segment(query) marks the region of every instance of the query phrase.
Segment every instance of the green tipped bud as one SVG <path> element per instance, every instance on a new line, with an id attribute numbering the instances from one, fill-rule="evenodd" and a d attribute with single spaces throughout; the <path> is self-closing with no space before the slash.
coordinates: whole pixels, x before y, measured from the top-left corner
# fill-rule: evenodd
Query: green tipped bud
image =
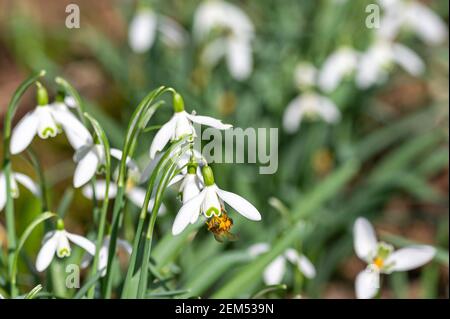
<path id="1" fill-rule="evenodd" d="M 56 93 L 55 101 L 62 103 L 64 102 L 65 97 L 65 93 L 62 89 L 58 90 L 57 95 Z"/>
<path id="2" fill-rule="evenodd" d="M 196 174 L 197 168 L 197 163 L 191 162 L 190 162 L 187 167 L 188 174 Z"/>
<path id="3" fill-rule="evenodd" d="M 56 229 L 59 230 L 64 230 L 65 226 L 64 228 L 64 223 L 62 219 L 58 219 L 56 225 Z"/>
<path id="4" fill-rule="evenodd" d="M 49 102 L 47 90 L 42 85 L 40 82 L 36 82 L 37 88 L 36 98 L 37 100 L 37 104 L 40 106 L 48 105 Z"/>
<path id="5" fill-rule="evenodd" d="M 205 185 L 206 186 L 211 186 L 215 184 L 213 172 L 211 168 L 207 165 L 204 165 L 202 169 L 202 173 Z"/>
<path id="6" fill-rule="evenodd" d="M 180 112 L 184 111 L 184 101 L 182 97 L 179 93 L 175 92 L 173 96 L 173 104 L 174 112 Z"/>

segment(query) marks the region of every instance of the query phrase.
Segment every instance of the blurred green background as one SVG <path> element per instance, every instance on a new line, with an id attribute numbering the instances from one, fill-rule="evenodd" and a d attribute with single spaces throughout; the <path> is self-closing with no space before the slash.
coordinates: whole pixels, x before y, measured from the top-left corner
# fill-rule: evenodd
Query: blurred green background
<path id="1" fill-rule="evenodd" d="M 418 53 L 426 62 L 426 73 L 414 78 L 399 68 L 393 69 L 388 80 L 382 85 L 363 90 L 357 88 L 352 80 L 346 80 L 329 96 L 342 112 L 342 118 L 335 126 L 319 121 L 305 121 L 295 134 L 286 134 L 282 128 L 283 113 L 287 105 L 299 92 L 293 81 L 293 71 L 297 63 L 306 60 L 320 68 L 326 57 L 344 43 L 362 51 L 368 48 L 373 31 L 364 27 L 365 7 L 370 1 L 259 0 L 232 1 L 248 14 L 255 27 L 256 36 L 252 44 L 254 64 L 252 75 L 244 81 L 236 81 L 230 75 L 223 61 L 213 68 L 206 68 L 200 63 L 199 48 L 192 39 L 193 15 L 200 2 L 182 0 L 150 1 L 154 11 L 171 17 L 183 26 L 190 38 L 183 48 L 169 48 L 157 37 L 153 47 L 143 54 L 135 54 L 128 45 L 128 26 L 138 5 L 133 1 L 0 0 L 0 117 L 2 126 L 7 103 L 20 82 L 32 72 L 46 68 L 48 74 L 44 83 L 53 96 L 56 86 L 52 79 L 59 74 L 70 81 L 88 102 L 88 109 L 104 127 L 113 147 L 121 148 L 127 123 L 135 107 L 147 92 L 161 85 L 172 86 L 184 96 L 188 111 L 216 117 L 237 127 L 279 127 L 279 168 L 275 175 L 260 175 L 258 164 L 214 164 L 217 185 L 246 197 L 264 215 L 261 223 L 249 222 L 232 213 L 239 240 L 221 245 L 204 229 L 174 238 L 169 232 L 179 205 L 172 190 L 165 201 L 169 213 L 159 219 L 154 256 L 158 272 L 172 289 L 192 289 L 185 296 L 219 296 L 248 297 L 263 289 L 260 266 L 253 264 L 246 250 L 250 245 L 260 242 L 278 244 L 284 241 L 309 257 L 317 269 L 317 277 L 306 281 L 294 267 L 289 267 L 283 281 L 288 288 L 264 293 L 269 297 L 354 298 L 353 283 L 357 273 L 366 266 L 353 253 L 351 226 L 357 216 L 365 216 L 372 220 L 383 239 L 397 246 L 405 245 L 405 240 L 435 245 L 440 248 L 439 258 L 419 270 L 388 276 L 383 288 L 382 296 L 422 298 L 448 297 L 448 81 L 448 42 L 435 46 L 427 46 L 411 33 L 401 33 L 399 40 Z M 73 153 L 64 136 L 60 135 L 52 141 L 34 140 L 33 146 L 45 168 L 51 188 L 51 201 L 55 210 L 66 199 L 70 200 L 66 221 L 69 231 L 86 234 L 92 231 L 92 204 L 78 190 L 72 191 Z M 16 202 L 16 221 L 19 235 L 40 210 L 39 202 L 23 189 L 20 198 Z M 27 243 L 20 284 L 30 287 L 40 282 L 37 274 L 27 271 L 27 262 L 33 262 L 43 234 L 36 231 Z M 81 29 L 66 29 L 66 6 L 70 3 L 79 4 L 81 14 Z M 122 237 L 132 240 L 137 209 L 128 204 Z M 137 160 L 143 168 L 148 161 L 148 150 L 153 134 L 149 132 L 141 138 Z M 448 22 L 448 1 L 423 1 Z M 20 106 L 16 120 L 34 107 L 34 90 L 30 90 Z M 18 155 L 12 164 L 15 170 L 36 176 L 29 164 Z M 170 107 L 162 107 L 153 121 L 153 125 L 165 123 L 171 113 Z M 4 215 L 0 212 L 0 243 L 5 246 Z M 235 278 L 246 278 L 239 290 L 228 288 Z M 301 220 L 306 222 L 306 227 L 296 224 Z M 72 260 L 80 257 L 80 253 L 71 255 Z"/>

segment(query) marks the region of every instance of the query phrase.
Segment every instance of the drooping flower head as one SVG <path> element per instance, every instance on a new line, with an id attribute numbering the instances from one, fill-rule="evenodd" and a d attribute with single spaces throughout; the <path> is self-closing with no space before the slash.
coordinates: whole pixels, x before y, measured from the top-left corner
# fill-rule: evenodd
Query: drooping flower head
<path id="1" fill-rule="evenodd" d="M 231 128 L 232 126 L 228 124 L 224 124 L 219 120 L 206 116 L 202 116 L 190 114 L 185 111 L 183 98 L 176 92 L 173 99 L 174 114 L 170 120 L 161 127 L 153 139 L 150 149 L 150 158 L 153 160 L 157 152 L 163 150 L 169 141 L 175 141 L 187 136 L 195 136 L 195 129 L 193 125 L 193 122 L 216 128 L 216 129 L 223 130 Z"/>
<path id="2" fill-rule="evenodd" d="M 205 186 L 201 192 L 190 200 L 183 204 L 176 217 L 172 229 L 172 233 L 176 235 L 180 234 L 188 225 L 196 222 L 201 214 L 208 220 L 214 219 L 213 222 L 218 222 L 219 226 L 223 226 L 223 230 L 228 231 L 231 221 L 228 220 L 225 210 L 225 202 L 243 216 L 250 220 L 257 221 L 261 220 L 261 216 L 258 210 L 250 203 L 245 199 L 240 196 L 233 193 L 222 190 L 215 184 L 214 177 L 212 170 L 208 165 L 202 166 L 202 173 Z"/>
<path id="3" fill-rule="evenodd" d="M 25 150 L 30 144 L 36 135 L 43 139 L 54 137 L 64 130 L 69 141 L 73 146 L 72 142 L 84 138 L 86 134 L 89 134 L 87 130 L 83 125 L 69 110 L 63 102 L 58 100 L 49 105 L 48 95 L 46 89 L 37 81 L 37 105 L 35 109 L 24 116 L 12 131 L 10 149 L 12 154 L 17 154 Z"/>
<path id="4" fill-rule="evenodd" d="M 36 263 L 36 270 L 40 272 L 44 271 L 51 263 L 55 255 L 59 258 L 69 257 L 71 253 L 71 249 L 69 241 L 79 246 L 85 250 L 91 255 L 95 255 L 95 245 L 91 241 L 84 237 L 67 232 L 64 228 L 64 224 L 62 220 L 58 220 L 56 230 L 50 232 L 45 235 L 42 246 L 37 256 Z"/>
<path id="5" fill-rule="evenodd" d="M 26 175 L 21 173 L 11 172 L 10 177 L 10 189 L 12 198 L 19 198 L 19 190 L 18 183 L 22 184 L 26 188 L 32 193 L 36 196 L 40 196 L 40 192 L 38 186 L 31 178 Z M 5 206 L 8 194 L 7 193 L 6 181 L 6 177 L 4 173 L 0 171 L 0 211 L 2 211 Z"/>

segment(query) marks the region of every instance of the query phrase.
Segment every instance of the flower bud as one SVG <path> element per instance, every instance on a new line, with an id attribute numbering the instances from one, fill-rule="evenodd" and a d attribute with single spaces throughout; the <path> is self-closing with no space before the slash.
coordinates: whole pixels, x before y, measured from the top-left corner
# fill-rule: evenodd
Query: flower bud
<path id="1" fill-rule="evenodd" d="M 36 95 L 37 103 L 39 106 L 43 106 L 48 105 L 48 100 L 49 102 L 47 90 L 44 88 L 40 82 L 36 82 L 37 87 L 37 91 Z"/>
<path id="2" fill-rule="evenodd" d="M 211 186 L 215 184 L 213 172 L 211 168 L 207 165 L 204 165 L 202 169 L 202 173 L 205 185 L 206 186 Z"/>

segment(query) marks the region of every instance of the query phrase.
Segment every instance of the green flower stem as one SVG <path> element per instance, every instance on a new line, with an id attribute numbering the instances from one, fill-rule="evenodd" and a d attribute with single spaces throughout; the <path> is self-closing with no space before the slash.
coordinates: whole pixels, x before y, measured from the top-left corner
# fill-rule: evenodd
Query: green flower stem
<path id="1" fill-rule="evenodd" d="M 16 238 L 14 216 L 14 209 L 13 200 L 11 196 L 11 162 L 10 143 L 12 128 L 12 121 L 21 98 L 28 88 L 40 78 L 45 75 L 45 71 L 41 71 L 22 82 L 15 92 L 8 106 L 4 122 L 3 143 L 3 150 L 4 154 L 3 161 L 3 170 L 6 181 L 6 204 L 5 213 L 7 233 L 8 253 L 8 273 L 11 281 L 11 285 L 10 289 L 12 297 L 16 297 L 17 293 L 16 285 L 12 281 L 14 259 L 14 255 L 16 248 Z"/>
<path id="2" fill-rule="evenodd" d="M 128 125 L 122 150 L 123 154 L 119 167 L 118 183 L 118 190 L 114 204 L 112 224 L 112 229 L 109 248 L 107 268 L 106 273 L 104 295 L 106 298 L 110 298 L 112 290 L 112 278 L 111 270 L 117 243 L 117 236 L 121 214 L 124 204 L 124 200 L 127 168 L 126 163 L 129 156 L 131 159 L 135 148 L 134 146 L 139 135 L 145 128 L 153 115 L 162 104 L 162 103 L 151 104 L 153 101 L 165 92 L 176 92 L 172 89 L 161 86 L 157 89 L 150 92 L 139 104 L 135 110 Z"/>
<path id="3" fill-rule="evenodd" d="M 161 206 L 163 194 L 172 176 L 172 174 L 176 169 L 176 162 L 174 162 L 169 169 L 165 171 L 163 175 L 155 197 L 155 202 L 152 211 L 147 231 L 144 252 L 143 262 L 141 268 L 139 284 L 138 289 L 138 298 L 140 299 L 144 298 L 147 288 L 148 281 L 149 265 L 151 250 L 153 235 L 154 228 L 156 221 L 158 213 L 159 207 Z"/>
<path id="4" fill-rule="evenodd" d="M 185 138 L 179 141 L 172 144 L 169 148 L 161 158 L 153 171 L 150 178 L 148 187 L 146 193 L 143 206 L 139 217 L 138 224 L 135 234 L 133 244 L 133 248 L 126 277 L 122 291 L 122 298 L 129 298 L 129 291 L 132 278 L 135 271 L 135 266 L 137 258 L 139 245 L 144 224 L 147 216 L 148 206 L 157 176 L 160 170 L 167 165 L 168 161 L 171 160 L 170 156 L 173 150 L 180 145 L 185 142 Z"/>
<path id="5" fill-rule="evenodd" d="M 110 147 L 109 142 L 104 131 L 98 122 L 91 116 L 87 113 L 84 113 L 84 115 L 91 123 L 97 135 L 100 139 L 102 145 L 104 149 L 105 159 L 105 182 L 106 184 L 104 198 L 102 207 L 100 212 L 100 216 L 96 244 L 96 249 L 93 262 L 91 278 L 95 278 L 97 277 L 99 258 L 99 253 L 103 242 L 103 238 L 105 233 L 106 221 L 108 209 L 109 201 L 109 192 L 111 177 L 111 164 Z M 95 294 L 95 283 L 88 289 L 88 298 L 93 298 Z"/>
<path id="6" fill-rule="evenodd" d="M 49 211 L 51 208 L 50 202 L 47 190 L 48 190 L 45 176 L 43 171 L 42 166 L 35 152 L 31 149 L 29 149 L 28 152 L 31 162 L 36 171 L 38 175 L 40 187 L 42 211 L 43 212 Z"/>

